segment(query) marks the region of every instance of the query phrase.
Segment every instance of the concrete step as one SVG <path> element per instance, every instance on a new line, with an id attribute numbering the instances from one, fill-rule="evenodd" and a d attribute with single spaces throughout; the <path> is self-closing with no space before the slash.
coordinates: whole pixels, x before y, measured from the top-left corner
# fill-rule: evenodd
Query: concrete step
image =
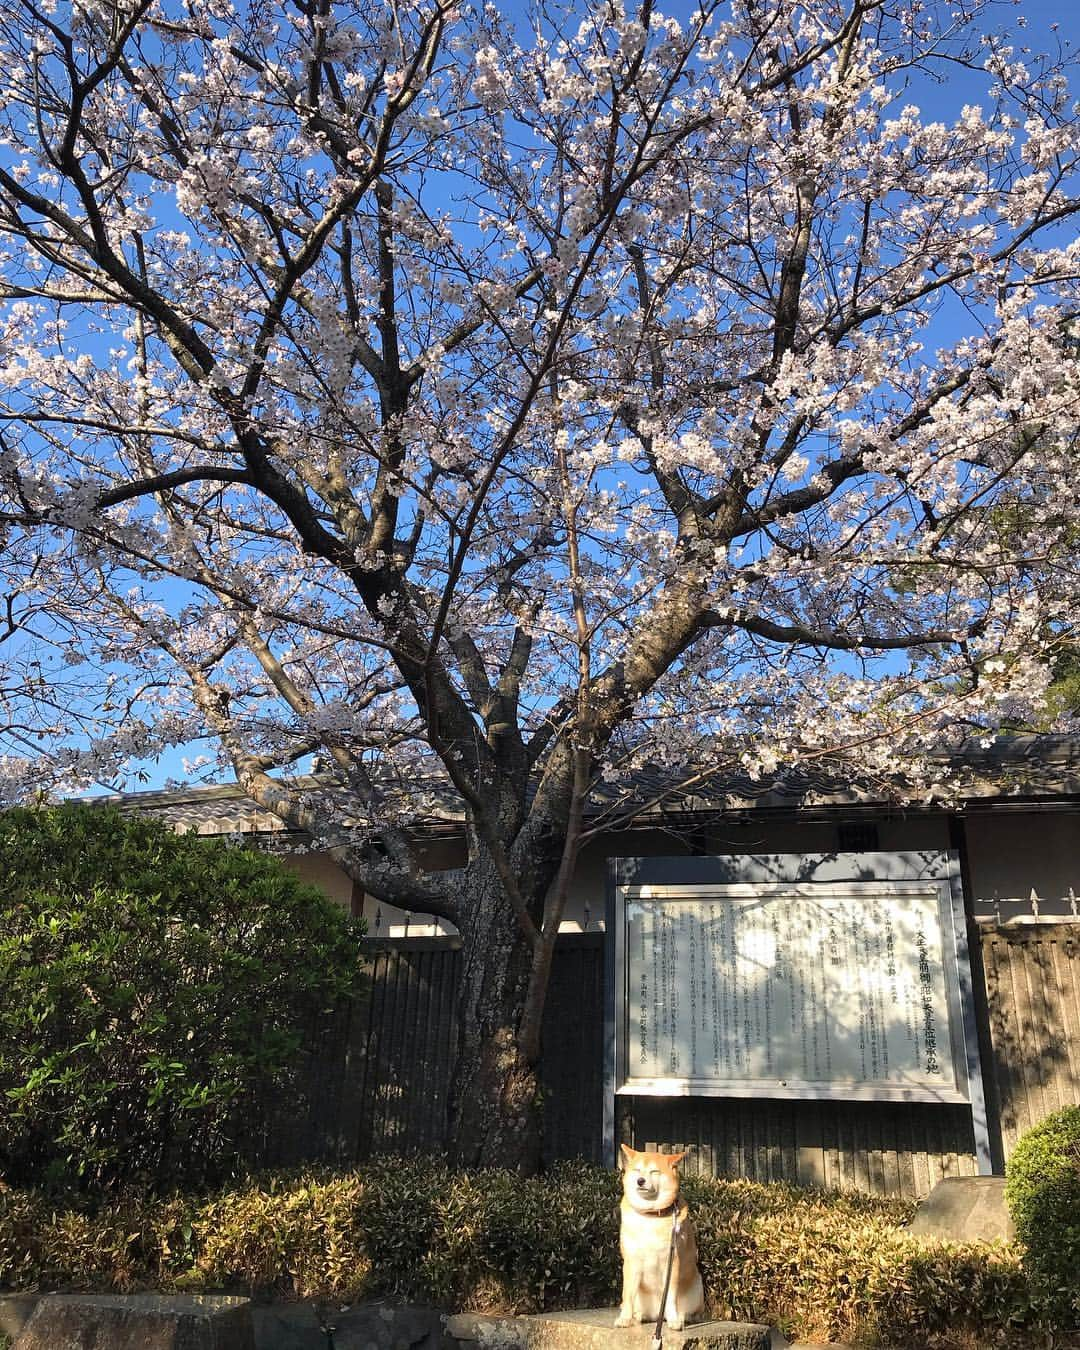
<path id="1" fill-rule="evenodd" d="M 651 1350 L 655 1329 L 652 1323 L 626 1328 L 615 1328 L 617 1308 L 568 1311 L 532 1316 L 461 1314 L 447 1317 L 446 1334 L 460 1342 L 475 1342 L 483 1350 Z M 665 1350 L 770 1350 L 770 1328 L 761 1324 L 709 1321 L 691 1324 L 679 1332 L 664 1326 L 662 1336 Z"/>
<path id="2" fill-rule="evenodd" d="M 41 1297 L 14 1341 L 13 1350 L 136 1350 L 256 1350 L 248 1298 L 200 1295 L 50 1295 Z"/>

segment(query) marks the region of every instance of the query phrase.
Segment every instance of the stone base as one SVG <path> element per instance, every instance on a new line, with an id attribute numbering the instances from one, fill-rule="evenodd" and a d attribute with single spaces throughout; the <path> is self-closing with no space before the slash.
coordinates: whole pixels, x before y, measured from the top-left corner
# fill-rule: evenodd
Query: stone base
<path id="1" fill-rule="evenodd" d="M 447 1317 L 446 1331 L 454 1340 L 476 1342 L 484 1350 L 650 1350 L 655 1332 L 652 1322 L 626 1328 L 614 1327 L 618 1308 L 579 1310 L 524 1317 L 464 1314 Z M 663 1326 L 662 1339 L 667 1350 L 770 1350 L 770 1328 L 760 1324 L 709 1321 L 690 1324 L 679 1332 Z"/>
<path id="2" fill-rule="evenodd" d="M 453 1344 L 443 1333 L 443 1315 L 435 1309 L 405 1305 L 367 1303 L 345 1306 L 329 1301 L 311 1301 L 290 1304 L 278 1303 L 251 1306 L 257 1350 L 328 1350 L 327 1329 L 332 1335 L 334 1350 L 454 1350 Z"/>
<path id="3" fill-rule="evenodd" d="M 906 1231 L 917 1236 L 958 1241 L 1011 1241 L 1015 1236 L 1015 1229 L 1004 1199 L 1005 1178 L 989 1176 L 947 1178 L 938 1183 L 923 1201 Z"/>
<path id="4" fill-rule="evenodd" d="M 15 1341 L 12 1350 L 256 1350 L 248 1299 L 218 1296 L 140 1294 L 128 1296 L 98 1295 L 48 1295 L 41 1298 Z"/>
<path id="5" fill-rule="evenodd" d="M 5 1336 L 11 1341 L 15 1340 L 32 1314 L 42 1295 L 34 1293 L 28 1294 L 12 1294 L 0 1295 L 0 1337 Z"/>

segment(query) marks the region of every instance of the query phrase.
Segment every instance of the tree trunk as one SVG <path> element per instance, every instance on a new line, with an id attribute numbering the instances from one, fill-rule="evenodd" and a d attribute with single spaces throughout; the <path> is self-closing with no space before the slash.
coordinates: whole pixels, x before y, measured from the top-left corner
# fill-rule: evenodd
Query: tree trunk
<path id="1" fill-rule="evenodd" d="M 542 1134 L 539 1097 L 539 1063 L 524 1053 L 520 1034 L 528 997 L 533 951 L 507 901 L 493 871 L 482 870 L 465 901 L 466 918 L 461 927 L 463 963 L 458 1005 L 458 1052 L 451 1086 L 448 1142 L 451 1159 L 460 1166 L 499 1165 L 530 1175 L 540 1169 Z"/>

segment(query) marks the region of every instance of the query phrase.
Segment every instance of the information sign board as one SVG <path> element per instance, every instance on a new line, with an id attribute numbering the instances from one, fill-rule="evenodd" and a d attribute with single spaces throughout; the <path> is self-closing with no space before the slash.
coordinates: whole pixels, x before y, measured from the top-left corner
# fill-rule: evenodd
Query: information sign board
<path id="1" fill-rule="evenodd" d="M 615 1088 L 623 1093 L 830 1097 L 967 1102 L 968 1076 L 959 1006 L 954 921 L 948 880 L 619 887 L 616 908 L 621 1073 Z"/>

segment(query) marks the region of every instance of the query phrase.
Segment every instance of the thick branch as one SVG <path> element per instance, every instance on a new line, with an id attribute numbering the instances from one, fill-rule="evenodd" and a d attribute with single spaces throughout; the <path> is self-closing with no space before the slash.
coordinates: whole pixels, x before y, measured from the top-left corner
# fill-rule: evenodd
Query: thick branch
<path id="1" fill-rule="evenodd" d="M 977 624 L 958 630 L 938 629 L 888 636 L 870 633 L 854 634 L 793 623 L 781 624 L 763 617 L 752 615 L 744 610 L 722 611 L 706 610 L 701 615 L 700 628 L 736 628 L 781 644 L 801 645 L 845 651 L 874 651 L 903 650 L 929 646 L 958 644 L 976 634 L 982 625 Z"/>

